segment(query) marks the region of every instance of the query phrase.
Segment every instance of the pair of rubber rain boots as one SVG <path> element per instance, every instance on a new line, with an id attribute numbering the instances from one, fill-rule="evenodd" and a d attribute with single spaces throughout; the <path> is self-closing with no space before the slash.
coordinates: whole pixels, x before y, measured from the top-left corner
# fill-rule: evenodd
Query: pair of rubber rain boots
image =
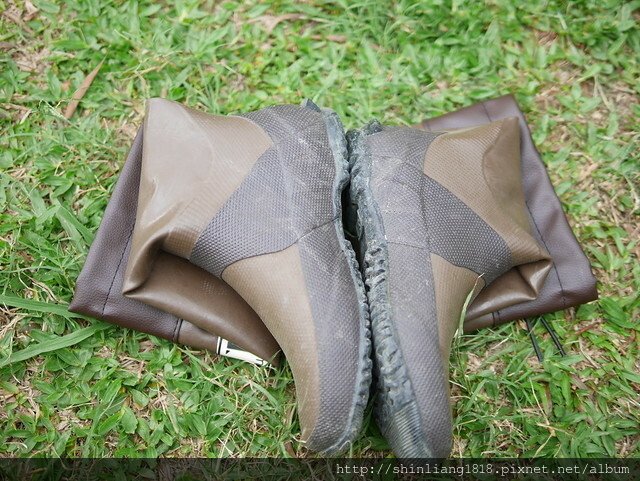
<path id="1" fill-rule="evenodd" d="M 552 262 L 531 234 L 520 177 L 519 127 L 516 119 L 506 119 L 475 128 L 435 134 L 407 127 L 385 127 L 376 122 L 346 134 L 337 115 L 306 100 L 301 106 L 281 105 L 238 116 L 211 116 L 167 100 L 153 99 L 147 104 L 138 211 L 123 288 L 127 297 L 145 296 L 143 287 L 153 271 L 153 258 L 161 251 L 183 258 L 223 280 L 252 307 L 283 350 L 294 376 L 302 438 L 310 449 L 330 456 L 345 451 L 358 435 L 375 372 L 376 418 L 383 433 L 398 457 L 446 457 L 451 450 L 452 432 L 448 385 L 448 357 L 452 339 L 462 320 L 464 307 L 489 283 L 509 271 L 511 284 L 534 293 L 540 289 Z M 358 256 L 345 236 L 344 219 L 348 219 L 347 229 L 356 233 Z"/>

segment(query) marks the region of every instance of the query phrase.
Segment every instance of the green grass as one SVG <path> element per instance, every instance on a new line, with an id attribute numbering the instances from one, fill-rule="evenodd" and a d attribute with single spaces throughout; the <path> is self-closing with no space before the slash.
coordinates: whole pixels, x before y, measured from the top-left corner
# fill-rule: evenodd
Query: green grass
<path id="1" fill-rule="evenodd" d="M 169 456 L 308 455 L 300 442 L 290 370 L 267 370 L 193 351 L 138 333 L 114 327 L 83 332 L 83 336 L 60 339 L 97 322 L 69 316 L 40 303 L 66 305 L 134 134 L 141 121 L 146 97 L 163 96 L 212 113 L 231 113 L 309 98 L 338 112 L 348 127 L 356 127 L 374 117 L 391 124 L 410 124 L 480 100 L 513 91 L 522 105 L 569 218 L 598 275 L 601 301 L 550 316 L 570 355 L 563 359 L 555 356 L 552 342 L 538 331 L 546 361 L 537 363 L 522 322 L 462 338 L 452 357 L 456 456 L 640 456 L 640 299 L 639 83 L 639 3 L 604 0 L 525 2 L 495 1 L 297 2 L 285 0 L 262 4 L 248 2 L 175 0 L 171 2 L 74 0 L 58 2 L 32 0 L 38 11 L 32 14 L 20 1 L 17 6 L 20 17 L 4 15 L 0 21 L 0 207 L 0 294 L 35 301 L 0 310 L 0 456 L 33 455 L 102 456 Z M 358 456 L 381 456 L 389 453 L 367 411 L 366 428 L 351 453 Z M 102 68 L 71 120 L 61 114 L 84 77 L 104 59 Z M 273 17 L 291 13 L 272 29 Z M 0 0 L 0 11 L 12 5 Z"/>

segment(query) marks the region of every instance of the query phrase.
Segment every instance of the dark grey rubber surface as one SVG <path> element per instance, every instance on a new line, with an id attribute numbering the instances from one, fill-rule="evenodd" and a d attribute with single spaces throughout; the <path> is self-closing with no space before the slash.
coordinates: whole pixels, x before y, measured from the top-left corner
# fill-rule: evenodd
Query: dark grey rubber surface
<path id="1" fill-rule="evenodd" d="M 319 418 L 324 421 L 317 427 L 308 443 L 311 448 L 313 444 L 325 446 L 333 442 L 331 447 L 322 450 L 325 455 L 334 455 L 347 449 L 360 432 L 365 408 L 369 399 L 372 371 L 369 311 L 363 282 L 356 257 L 351 245 L 345 238 L 342 220 L 342 193 L 349 181 L 346 139 L 342 125 L 336 113 L 324 108 L 322 112 L 327 131 L 328 139 L 336 169 L 335 181 L 333 187 L 333 206 L 334 220 L 314 230 L 299 241 L 299 245 L 314 317 L 325 320 L 326 324 L 321 329 L 325 336 L 319 336 L 320 377 L 328 387 L 322 391 Z M 343 366 L 342 371 L 354 374 L 353 384 L 356 388 L 352 398 L 346 398 L 340 411 L 335 409 L 336 403 L 332 398 L 341 390 L 335 385 L 345 378 L 335 372 L 336 366 Z M 337 279 L 348 279 L 352 282 L 330 282 Z M 346 323 L 350 319 L 359 319 L 358 323 Z M 359 339 L 358 346 L 353 346 L 353 339 Z M 345 422 L 343 412 L 349 413 Z M 330 345 L 322 345 L 327 339 Z M 319 260 L 318 252 L 324 253 Z M 355 290 L 346 288 L 355 285 Z"/>
<path id="2" fill-rule="evenodd" d="M 512 265 L 511 253 L 505 241 L 477 214 L 453 194 L 437 182 L 423 174 L 422 168 L 418 169 L 403 158 L 379 155 L 374 149 L 371 188 L 382 219 L 387 242 L 423 248 L 429 253 L 435 253 L 457 266 L 463 266 L 483 276 L 487 285 Z M 388 142 L 386 131 L 371 137 L 370 149 L 380 142 L 380 137 Z M 424 158 L 427 146 L 421 151 Z M 410 140 L 404 140 L 403 146 Z"/>
<path id="3" fill-rule="evenodd" d="M 273 145 L 262 155 L 241 185 L 232 195 L 202 233 L 192 252 L 191 261 L 219 277 L 228 265 L 248 257 L 283 250 L 314 229 L 333 220 L 335 216 L 333 206 L 327 199 L 332 199 L 336 167 L 329 144 L 322 114 L 306 108 L 293 106 L 274 106 L 245 116 L 255 122 L 272 137 Z"/>

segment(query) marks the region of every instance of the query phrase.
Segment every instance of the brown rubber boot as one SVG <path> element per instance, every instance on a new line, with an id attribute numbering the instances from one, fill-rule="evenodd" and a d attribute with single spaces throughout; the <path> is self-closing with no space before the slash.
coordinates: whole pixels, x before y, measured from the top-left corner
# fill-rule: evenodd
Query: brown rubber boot
<path id="1" fill-rule="evenodd" d="M 450 453 L 452 437 L 448 382 L 448 360 L 451 341 L 463 318 L 463 309 L 481 290 L 507 271 L 514 270 L 513 282 L 533 296 L 539 291 L 551 266 L 548 254 L 532 236 L 521 185 L 519 131 L 517 119 L 511 118 L 478 127 L 447 133 L 432 133 L 406 127 L 384 127 L 374 122 L 364 129 L 350 134 L 353 203 L 357 206 L 358 232 L 364 263 L 371 315 L 377 382 L 377 419 L 383 433 L 398 457 L 446 457 Z"/>
<path id="2" fill-rule="evenodd" d="M 161 251 L 184 258 L 226 282 L 252 307 L 280 345 L 289 362 L 295 380 L 302 437 L 310 449 L 332 455 L 346 448 L 358 433 L 368 396 L 371 368 L 368 317 L 364 288 L 350 244 L 343 238 L 341 194 L 348 180 L 346 144 L 341 124 L 333 112 L 323 111 L 309 102 L 303 106 L 277 106 L 240 116 L 211 116 L 162 99 L 152 99 L 147 106 L 138 211 L 123 288 L 125 295 L 137 299 L 154 266 L 147 261 Z"/>

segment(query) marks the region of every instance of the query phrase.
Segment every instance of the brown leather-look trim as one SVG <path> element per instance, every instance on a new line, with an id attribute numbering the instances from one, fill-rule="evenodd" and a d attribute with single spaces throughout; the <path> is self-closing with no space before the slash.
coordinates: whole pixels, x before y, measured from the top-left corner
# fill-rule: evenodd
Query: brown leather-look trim
<path id="1" fill-rule="evenodd" d="M 177 317 L 134 300 L 126 298 L 120 293 L 130 245 L 130 239 L 135 221 L 135 214 L 140 173 L 140 164 L 142 145 L 142 130 L 136 136 L 109 203 L 106 208 L 102 222 L 89 251 L 83 268 L 77 280 L 73 299 L 69 308 L 73 312 L 93 317 L 170 340 L 175 341 L 178 322 Z"/>
<path id="2" fill-rule="evenodd" d="M 597 299 L 596 281 L 591 271 L 590 265 L 568 223 L 540 156 L 534 144 L 526 120 L 513 96 L 508 95 L 483 102 L 422 122 L 422 128 L 431 131 L 446 131 L 486 124 L 509 117 L 518 117 L 521 134 L 522 182 L 533 235 L 546 248 L 552 259 L 553 265 L 536 299 L 518 298 L 519 304 L 504 306 L 514 297 L 508 295 L 509 284 L 508 279 L 499 278 L 482 292 L 469 307 L 464 328 L 466 332 L 489 326 L 501 324 L 512 320 L 540 315 L 579 305 Z M 506 276 L 522 277 L 519 273 L 507 273 Z"/>

